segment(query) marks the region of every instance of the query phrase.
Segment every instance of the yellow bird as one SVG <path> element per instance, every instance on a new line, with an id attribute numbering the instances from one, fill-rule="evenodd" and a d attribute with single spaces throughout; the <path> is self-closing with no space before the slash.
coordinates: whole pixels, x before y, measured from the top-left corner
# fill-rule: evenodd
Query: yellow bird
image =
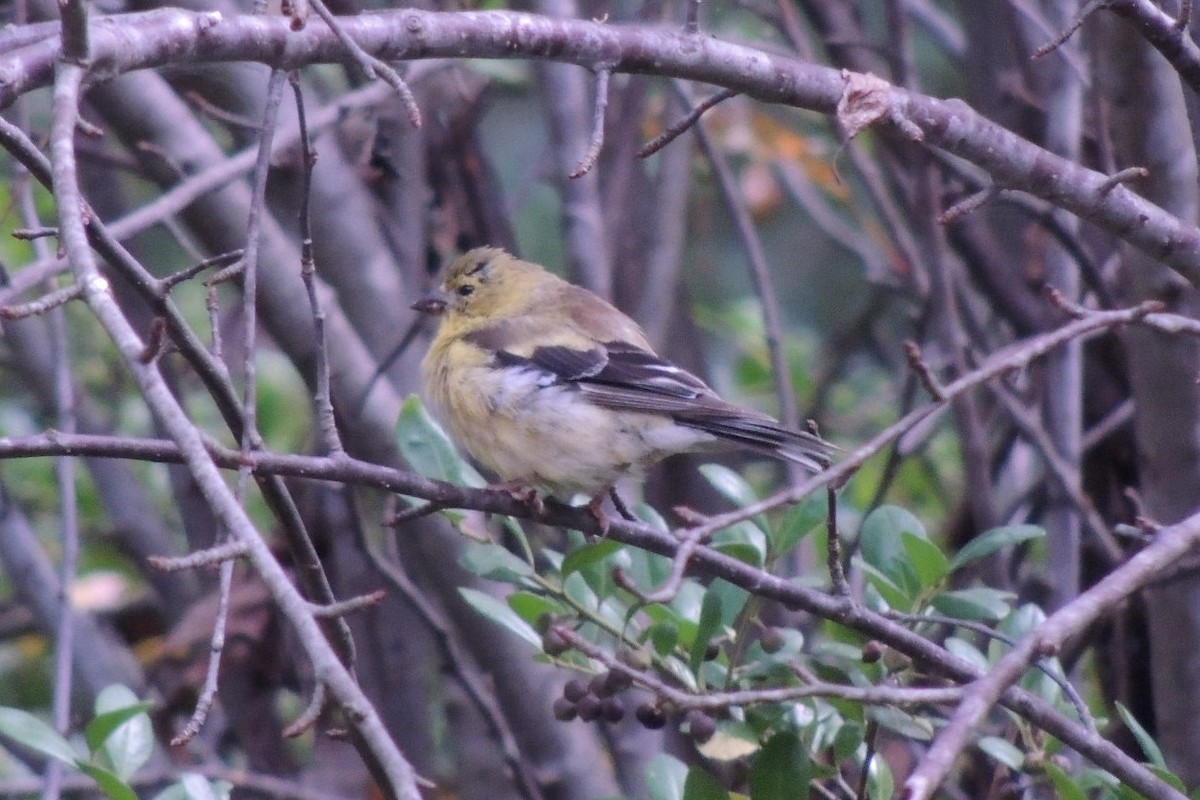
<path id="1" fill-rule="evenodd" d="M 473 248 L 450 264 L 443 283 L 411 307 L 439 318 L 439 326 L 421 368 L 426 398 L 457 443 L 513 490 L 541 488 L 567 500 L 574 492 L 591 496 L 590 511 L 604 524 L 599 504 L 620 478 L 642 477 L 648 468 L 669 455 L 742 448 L 791 461 L 815 472 L 826 466 L 833 446 L 811 433 L 789 430 L 767 415 L 725 402 L 698 377 L 656 355 L 637 323 L 601 298 L 499 248 Z"/>

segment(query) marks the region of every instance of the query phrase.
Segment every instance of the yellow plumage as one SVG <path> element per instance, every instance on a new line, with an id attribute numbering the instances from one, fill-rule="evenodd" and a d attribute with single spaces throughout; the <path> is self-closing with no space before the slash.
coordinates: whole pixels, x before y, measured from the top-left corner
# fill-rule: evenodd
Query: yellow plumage
<path id="1" fill-rule="evenodd" d="M 542 488 L 564 497 L 578 491 L 599 499 L 623 476 L 640 477 L 651 465 L 674 453 L 710 451 L 739 446 L 796 462 L 816 471 L 823 466 L 831 447 L 816 436 L 783 428 L 769 416 L 724 402 L 698 378 L 655 355 L 638 324 L 599 297 L 497 248 L 478 248 L 451 263 L 442 285 L 413 306 L 441 320 L 422 367 L 425 395 L 453 438 L 484 466 L 508 484 Z"/>

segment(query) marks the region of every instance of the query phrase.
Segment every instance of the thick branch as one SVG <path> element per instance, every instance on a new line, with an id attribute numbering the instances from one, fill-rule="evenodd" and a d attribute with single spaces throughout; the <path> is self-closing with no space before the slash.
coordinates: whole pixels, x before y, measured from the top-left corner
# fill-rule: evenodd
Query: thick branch
<path id="1" fill-rule="evenodd" d="M 650 27 L 612 25 L 510 12 L 433 13 L 407 9 L 343 19 L 344 28 L 368 53 L 387 60 L 462 57 L 554 60 L 622 72 L 686 78 L 736 90 L 758 99 L 834 114 L 845 90 L 847 77 L 843 72 L 710 37 Z M 959 156 L 985 169 L 999 187 L 1029 192 L 1090 221 L 1153 256 L 1200 287 L 1200 231 L 1122 186 L 1103 194 L 1108 177 L 1055 155 L 984 118 L 960 100 L 940 100 L 877 82 L 875 101 L 887 110 L 874 123 Z M 178 63 L 255 60 L 287 68 L 344 59 L 342 44 L 326 26 L 310 25 L 297 33 L 280 17 L 231 16 L 166 9 L 130 17 L 113 16 L 94 23 L 91 31 L 94 72 L 105 75 Z M 17 96 L 50 81 L 60 45 L 54 37 L 0 57 L 0 72 L 8 79 L 0 88 L 0 108 L 11 104 Z"/>

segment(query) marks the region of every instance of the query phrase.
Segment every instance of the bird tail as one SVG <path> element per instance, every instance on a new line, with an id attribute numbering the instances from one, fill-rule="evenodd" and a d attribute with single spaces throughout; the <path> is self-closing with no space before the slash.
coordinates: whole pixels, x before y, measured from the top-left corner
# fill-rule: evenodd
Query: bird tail
<path id="1" fill-rule="evenodd" d="M 702 430 L 730 443 L 765 455 L 790 461 L 815 473 L 824 470 L 831 462 L 831 457 L 838 448 L 814 434 L 787 429 L 770 420 L 743 416 L 728 416 L 699 419 L 677 420 L 682 424 Z"/>

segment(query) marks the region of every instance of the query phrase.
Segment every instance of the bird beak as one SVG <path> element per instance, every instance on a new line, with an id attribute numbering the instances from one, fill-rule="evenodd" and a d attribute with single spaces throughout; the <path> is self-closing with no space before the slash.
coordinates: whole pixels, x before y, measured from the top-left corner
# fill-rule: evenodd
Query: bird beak
<path id="1" fill-rule="evenodd" d="M 410 306 L 414 310 L 433 316 L 439 316 L 445 313 L 448 307 L 450 298 L 444 290 L 438 288 L 432 290 L 419 300 Z"/>

